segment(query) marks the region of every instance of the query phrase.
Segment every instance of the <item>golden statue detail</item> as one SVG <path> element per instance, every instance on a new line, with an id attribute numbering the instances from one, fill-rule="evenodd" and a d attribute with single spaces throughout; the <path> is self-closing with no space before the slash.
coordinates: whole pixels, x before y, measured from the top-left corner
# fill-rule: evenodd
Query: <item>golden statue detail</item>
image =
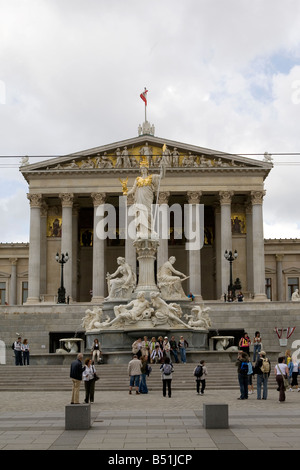
<path id="1" fill-rule="evenodd" d="M 128 180 L 128 176 L 125 180 L 121 180 L 119 177 L 119 181 L 121 182 L 122 186 L 122 191 L 124 196 L 127 196 L 128 190 L 127 184 Z"/>

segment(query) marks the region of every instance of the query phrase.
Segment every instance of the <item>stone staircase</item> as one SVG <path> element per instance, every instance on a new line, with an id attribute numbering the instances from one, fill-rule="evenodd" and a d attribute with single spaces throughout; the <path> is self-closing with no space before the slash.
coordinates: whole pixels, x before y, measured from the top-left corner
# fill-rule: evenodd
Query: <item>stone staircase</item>
<path id="1" fill-rule="evenodd" d="M 0 391 L 36 392 L 51 391 L 70 391 L 71 387 L 71 381 L 69 377 L 70 366 L 48 365 L 16 366 L 6 365 L 0 365 Z M 128 391 L 129 381 L 126 364 L 103 364 L 95 366 L 100 379 L 96 385 L 98 390 L 107 391 Z M 238 390 L 239 388 L 236 368 L 234 363 L 210 363 L 206 365 L 208 370 L 207 383 L 207 387 L 211 390 Z M 180 364 L 174 364 L 174 371 L 172 383 L 173 390 L 195 390 L 195 380 L 193 373 L 196 363 Z M 161 377 L 159 369 L 160 365 L 151 365 L 152 369 L 151 375 L 147 379 L 147 383 L 149 391 L 161 391 Z M 269 386 L 275 388 L 277 384 L 272 370 L 269 380 Z M 254 375 L 254 389 L 256 386 L 256 379 Z"/>

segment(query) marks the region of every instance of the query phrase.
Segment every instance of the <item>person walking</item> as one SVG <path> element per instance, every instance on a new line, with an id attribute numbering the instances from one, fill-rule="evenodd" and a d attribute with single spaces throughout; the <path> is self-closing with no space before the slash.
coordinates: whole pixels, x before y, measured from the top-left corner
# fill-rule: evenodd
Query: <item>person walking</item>
<path id="1" fill-rule="evenodd" d="M 70 368 L 70 377 L 72 380 L 72 395 L 71 404 L 79 404 L 79 394 L 83 371 L 84 371 L 85 367 L 82 363 L 83 357 L 83 355 L 84 354 L 80 353 L 77 355 L 77 359 L 72 362 Z"/>
<path id="2" fill-rule="evenodd" d="M 238 357 L 236 363 L 238 374 L 238 378 L 240 389 L 240 395 L 239 400 L 249 399 L 248 398 L 248 359 L 249 361 L 248 355 L 243 352 L 239 352 Z"/>
<path id="3" fill-rule="evenodd" d="M 204 394 L 204 392 L 206 385 L 207 368 L 204 360 L 201 360 L 198 366 L 196 366 L 193 373 L 195 377 L 196 383 L 196 388 L 197 394 L 202 395 Z M 200 384 L 201 386 L 201 391 L 200 388 Z"/>
<path id="4" fill-rule="evenodd" d="M 141 363 L 141 372 L 139 388 L 139 392 L 143 394 L 147 394 L 148 392 L 147 381 L 148 361 L 148 355 L 145 355 L 140 358 Z"/>
<path id="5" fill-rule="evenodd" d="M 91 359 L 87 358 L 85 361 L 85 368 L 82 374 L 85 388 L 85 397 L 84 402 L 87 403 L 91 402 L 92 403 L 94 402 L 95 380 L 95 375 L 96 371 Z"/>
<path id="6" fill-rule="evenodd" d="M 141 371 L 141 367 L 142 365 L 140 360 L 137 355 L 136 353 L 133 357 L 133 359 L 129 362 L 128 367 L 128 373 L 130 378 L 129 393 L 130 394 L 132 394 L 132 389 L 135 385 L 137 395 L 140 394 L 139 390 L 139 386 Z"/>
<path id="7" fill-rule="evenodd" d="M 160 368 L 162 378 L 163 388 L 163 396 L 166 397 L 167 391 L 168 389 L 168 397 L 171 398 L 172 393 L 171 388 L 172 378 L 172 374 L 174 371 L 174 369 L 169 357 L 165 357 L 164 361 L 164 365 L 163 363 Z"/>
<path id="8" fill-rule="evenodd" d="M 15 364 L 16 366 L 20 365 L 21 366 L 23 365 L 22 358 L 22 347 L 21 338 L 20 335 L 14 343 Z"/>
<path id="9" fill-rule="evenodd" d="M 21 347 L 22 355 L 23 365 L 29 365 L 29 346 L 27 338 L 26 340 L 25 338 L 22 344 L 21 343 Z"/>
<path id="10" fill-rule="evenodd" d="M 178 343 L 180 353 L 181 361 L 181 362 L 185 364 L 187 362 L 186 359 L 186 348 L 188 347 L 188 343 L 184 338 L 183 336 L 180 336 L 180 339 Z"/>
<path id="11" fill-rule="evenodd" d="M 253 362 L 255 363 L 259 358 L 259 352 L 261 351 L 262 345 L 262 340 L 259 331 L 256 331 L 255 334 L 253 341 Z"/>
<path id="12" fill-rule="evenodd" d="M 286 397 L 285 394 L 286 387 L 285 386 L 284 379 L 287 379 L 289 374 L 289 370 L 287 365 L 285 363 L 285 358 L 283 357 L 279 357 L 278 360 L 278 364 L 276 364 L 275 368 L 275 372 L 276 380 L 278 385 L 279 397 L 279 401 L 280 403 L 284 402 Z"/>
<path id="13" fill-rule="evenodd" d="M 270 361 L 266 356 L 266 355 L 265 351 L 260 351 L 259 356 L 255 365 L 254 372 L 256 373 L 257 377 L 257 399 L 260 400 L 261 398 L 261 387 L 263 387 L 263 394 L 262 399 L 266 400 L 268 395 L 268 379 L 270 375 L 271 369 L 271 365 Z"/>

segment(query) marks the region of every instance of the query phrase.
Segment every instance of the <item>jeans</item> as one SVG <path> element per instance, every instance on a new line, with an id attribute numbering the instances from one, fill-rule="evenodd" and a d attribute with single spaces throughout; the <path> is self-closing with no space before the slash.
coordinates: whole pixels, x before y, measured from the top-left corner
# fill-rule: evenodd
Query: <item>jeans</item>
<path id="1" fill-rule="evenodd" d="M 171 350 L 171 352 L 173 355 L 176 363 L 178 363 L 179 362 L 178 357 L 178 355 L 177 350 Z"/>
<path id="2" fill-rule="evenodd" d="M 171 385 L 172 379 L 163 379 L 163 396 L 166 397 L 166 390 L 168 387 L 168 397 L 171 397 Z"/>
<path id="3" fill-rule="evenodd" d="M 268 391 L 268 374 L 257 374 L 257 399 L 261 399 L 261 387 L 263 384 L 263 399 L 267 399 Z"/>
<path id="4" fill-rule="evenodd" d="M 186 363 L 186 352 L 185 348 L 182 348 L 181 346 L 180 350 L 180 354 L 182 363 Z"/>
<path id="5" fill-rule="evenodd" d="M 206 384 L 205 379 L 202 380 L 198 379 L 196 381 L 196 385 L 197 393 L 199 393 L 200 391 L 200 386 L 201 384 L 201 393 L 204 393 L 205 388 Z"/>
<path id="6" fill-rule="evenodd" d="M 148 393 L 148 390 L 146 382 L 146 374 L 142 373 L 140 377 L 141 378 L 139 386 L 139 391 L 140 393 L 144 393 L 144 394 Z"/>
<path id="7" fill-rule="evenodd" d="M 261 344 L 254 344 L 253 355 L 253 362 L 256 362 L 256 356 L 260 354 L 259 353 L 261 350 Z"/>
<path id="8" fill-rule="evenodd" d="M 23 351 L 23 364 L 26 365 L 26 361 L 28 366 L 29 364 L 29 351 Z"/>
<path id="9" fill-rule="evenodd" d="M 240 399 L 247 399 L 248 397 L 248 375 L 238 374 L 238 378 L 240 387 Z"/>
<path id="10" fill-rule="evenodd" d="M 15 365 L 21 365 L 22 367 L 23 363 L 22 358 L 22 354 L 21 350 L 14 350 L 15 356 Z"/>
<path id="11" fill-rule="evenodd" d="M 130 387 L 134 387 L 132 386 L 136 385 L 134 386 L 139 387 L 140 375 L 134 375 L 130 376 Z"/>

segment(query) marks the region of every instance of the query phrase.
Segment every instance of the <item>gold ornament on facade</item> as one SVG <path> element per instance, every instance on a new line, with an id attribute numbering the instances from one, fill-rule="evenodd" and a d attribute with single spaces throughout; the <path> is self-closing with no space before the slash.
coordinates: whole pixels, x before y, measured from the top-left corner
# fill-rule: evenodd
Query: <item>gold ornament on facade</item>
<path id="1" fill-rule="evenodd" d="M 126 196 L 127 196 L 128 190 L 127 184 L 128 182 L 128 177 L 124 180 L 123 180 L 119 178 L 120 183 L 121 181 L 123 195 Z"/>

